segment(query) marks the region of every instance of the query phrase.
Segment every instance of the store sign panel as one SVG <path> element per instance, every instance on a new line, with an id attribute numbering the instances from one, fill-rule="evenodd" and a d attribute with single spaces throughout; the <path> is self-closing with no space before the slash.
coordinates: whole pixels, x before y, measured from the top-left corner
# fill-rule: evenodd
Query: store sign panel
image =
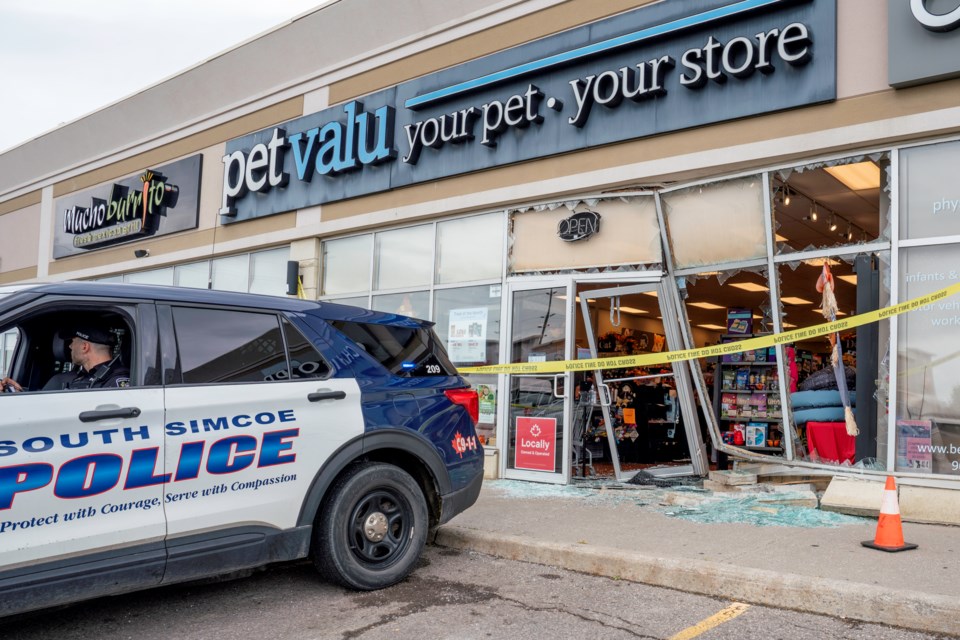
<path id="1" fill-rule="evenodd" d="M 115 245 L 198 227 L 200 177 L 202 156 L 197 155 L 166 165 L 149 169 L 120 181 L 77 192 L 55 200 L 56 227 L 54 237 L 54 258 L 61 258 Z"/>
<path id="2" fill-rule="evenodd" d="M 556 418 L 532 417 L 516 417 L 516 428 L 515 469 L 554 472 L 555 468 L 556 424 Z"/>
<path id="3" fill-rule="evenodd" d="M 960 0 L 888 0 L 888 83 L 897 88 L 933 82 L 960 76 Z"/>
<path id="4" fill-rule="evenodd" d="M 536 41 L 421 78 L 228 142 L 223 161 L 224 183 L 220 212 L 225 224 L 562 153 L 828 101 L 836 98 L 836 0 L 690 0 L 655 4 Z"/>

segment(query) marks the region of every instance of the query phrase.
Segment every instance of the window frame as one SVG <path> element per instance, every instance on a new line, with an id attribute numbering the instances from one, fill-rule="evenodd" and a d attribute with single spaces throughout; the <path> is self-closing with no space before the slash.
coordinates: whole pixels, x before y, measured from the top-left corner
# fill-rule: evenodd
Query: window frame
<path id="1" fill-rule="evenodd" d="M 301 330 L 294 321 L 281 311 L 205 304 L 193 304 L 185 302 L 173 302 L 168 304 L 158 305 L 158 312 L 161 319 L 161 334 L 164 338 L 165 346 L 163 353 L 164 386 L 180 387 L 185 386 L 235 385 L 316 381 L 331 378 L 334 374 L 334 368 L 322 349 Z M 184 382 L 182 364 L 180 360 L 180 343 L 174 320 L 174 308 L 200 309 L 267 316 L 275 319 L 280 336 L 287 377 L 273 380 L 202 382 Z M 292 364 L 289 345 L 284 327 L 285 321 L 312 346 L 321 357 L 327 368 L 327 375 L 321 378 L 294 378 L 291 374 Z"/>

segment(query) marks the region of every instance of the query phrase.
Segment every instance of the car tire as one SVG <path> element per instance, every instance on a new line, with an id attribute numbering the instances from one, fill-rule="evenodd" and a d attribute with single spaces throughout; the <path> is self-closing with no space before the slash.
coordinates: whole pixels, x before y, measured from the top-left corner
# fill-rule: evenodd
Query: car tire
<path id="1" fill-rule="evenodd" d="M 334 583 L 357 590 L 375 590 L 400 582 L 411 572 L 419 558 L 426 541 L 428 525 L 427 504 L 421 488 L 409 474 L 394 465 L 379 463 L 364 463 L 356 466 L 337 480 L 320 510 L 314 529 L 314 564 L 323 577 Z"/>

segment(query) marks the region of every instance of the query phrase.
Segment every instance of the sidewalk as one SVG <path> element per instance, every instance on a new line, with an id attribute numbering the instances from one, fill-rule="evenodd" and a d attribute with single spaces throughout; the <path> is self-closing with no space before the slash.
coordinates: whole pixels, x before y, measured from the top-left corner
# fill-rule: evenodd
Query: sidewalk
<path id="1" fill-rule="evenodd" d="M 502 480 L 486 481 L 476 504 L 436 531 L 434 544 L 734 600 L 937 633 L 960 635 L 960 527 L 904 523 L 905 540 L 920 545 L 916 550 L 890 553 L 864 548 L 859 542 L 875 538 L 876 521 L 791 505 L 790 493 L 763 494 L 764 484 L 750 494 L 711 493 L 693 487 L 668 489 L 627 485 L 559 486 Z"/>

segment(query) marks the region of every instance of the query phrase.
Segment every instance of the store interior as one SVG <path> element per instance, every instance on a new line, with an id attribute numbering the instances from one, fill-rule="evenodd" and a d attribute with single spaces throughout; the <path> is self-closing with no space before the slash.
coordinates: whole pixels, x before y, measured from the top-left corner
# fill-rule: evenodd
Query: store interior
<path id="1" fill-rule="evenodd" d="M 767 266 L 711 269 L 677 279 L 696 348 L 773 333 L 775 313 L 779 314 L 783 332 L 825 323 L 818 283 L 826 264 L 832 277 L 837 319 L 872 310 L 885 303 L 878 275 L 884 256 L 855 248 L 886 235 L 886 196 L 882 187 L 884 158 L 848 163 L 841 168 L 820 166 L 775 175 L 772 205 L 776 238 L 776 274 L 780 295 L 780 308 L 772 309 Z M 843 383 L 831 364 L 832 336 L 822 336 L 784 345 L 789 381 L 782 383 L 773 347 L 698 361 L 708 399 L 695 398 L 699 412 L 710 411 L 725 444 L 775 456 L 783 455 L 790 437 L 796 458 L 836 464 L 853 464 L 856 460 L 876 456 L 876 388 L 879 345 L 876 333 L 855 329 L 839 335 Z M 653 466 L 690 464 L 690 454 L 670 366 L 606 371 L 601 374 L 611 390 L 611 418 L 621 468 L 626 471 Z M 587 296 L 599 357 L 653 353 L 682 347 L 667 344 L 656 291 L 613 298 L 590 298 L 590 290 L 611 287 L 607 284 L 580 284 L 577 295 Z M 584 471 L 586 461 L 602 472 L 612 458 L 601 411 L 595 406 L 586 410 L 579 403 L 572 428 L 576 460 Z M 704 414 L 697 419 L 709 451 L 712 468 L 724 468 L 728 457 L 713 450 Z M 584 324 L 578 316 L 576 334 L 578 357 L 590 357 Z M 850 407 L 861 427 L 861 436 L 850 436 L 844 427 L 844 406 Z M 780 386 L 787 383 L 793 420 L 784 428 Z M 814 412 L 802 404 L 813 394 L 797 395 L 801 391 L 816 391 L 836 407 L 818 399 Z M 580 374 L 576 393 L 590 388 L 591 380 Z M 838 401 L 842 384 L 846 384 L 846 405 Z M 805 253 L 790 261 L 789 253 Z"/>

